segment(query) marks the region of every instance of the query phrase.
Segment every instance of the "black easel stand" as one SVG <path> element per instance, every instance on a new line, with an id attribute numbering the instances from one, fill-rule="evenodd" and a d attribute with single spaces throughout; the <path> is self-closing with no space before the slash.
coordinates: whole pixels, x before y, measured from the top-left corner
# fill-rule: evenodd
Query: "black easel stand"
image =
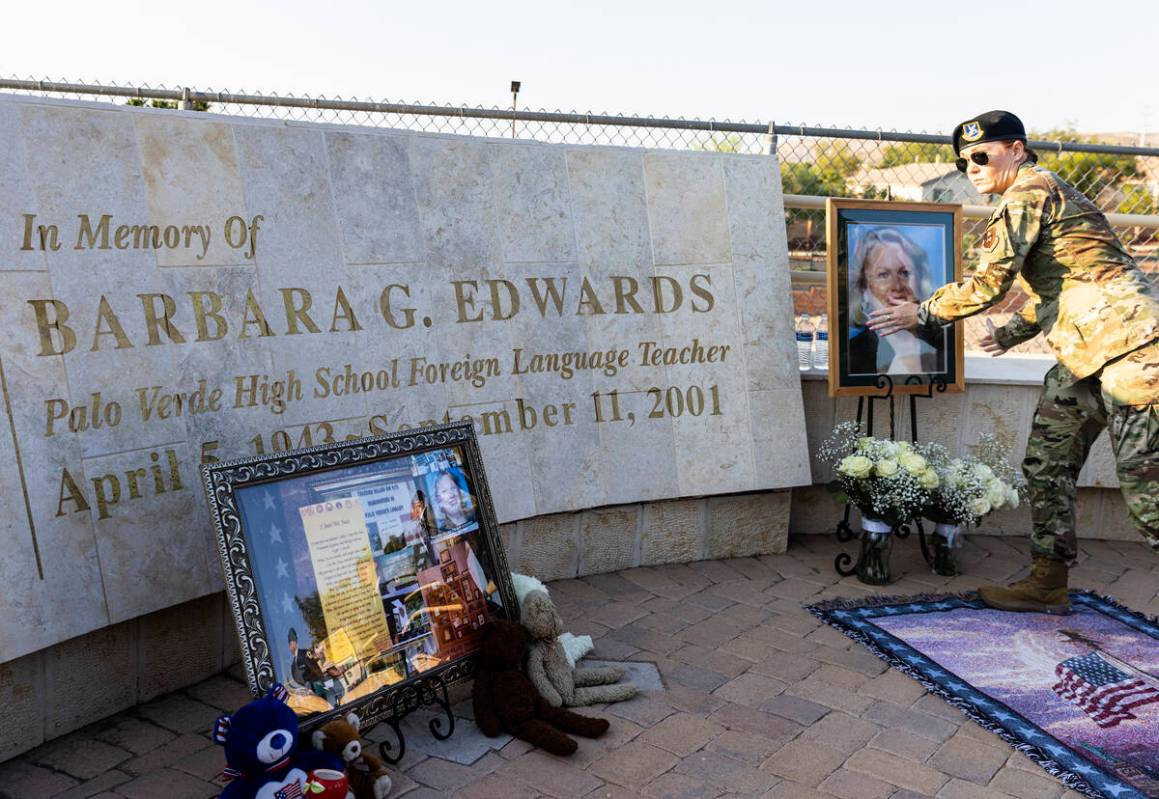
<path id="1" fill-rule="evenodd" d="M 896 439 L 896 420 L 894 382 L 890 376 L 882 374 L 876 377 L 876 387 L 885 390 L 883 394 L 858 397 L 856 421 L 860 424 L 864 417 L 866 421 L 866 435 L 872 436 L 874 429 L 874 403 L 878 400 L 888 400 L 889 418 L 889 439 Z M 944 377 L 932 375 L 924 393 L 909 393 L 910 443 L 917 443 L 916 402 L 918 398 L 932 398 L 935 392 L 944 393 L 948 386 Z M 842 552 L 835 557 L 834 568 L 842 576 L 850 576 L 856 573 L 860 564 L 848 553 Z M 846 543 L 858 537 L 851 528 L 849 522 L 851 506 L 847 503 L 844 509 L 843 519 L 837 524 L 836 535 L 840 542 Z M 915 519 L 922 555 L 927 564 L 932 564 L 932 555 L 927 544 L 926 536 L 921 519 Z M 919 386 L 925 384 L 921 376 L 911 374 L 902 384 L 908 386 Z M 901 539 L 907 538 L 911 532 L 908 525 L 901 525 L 893 531 Z"/>
<path id="2" fill-rule="evenodd" d="M 444 721 L 441 717 L 432 718 L 428 724 L 431 733 L 437 740 L 446 740 L 453 734 L 455 727 L 455 719 L 452 712 L 447 685 L 441 674 L 427 677 L 420 676 L 413 682 L 397 690 L 390 695 L 390 705 L 389 712 L 382 720 L 394 733 L 397 743 L 397 754 L 394 753 L 395 745 L 385 740 L 379 744 L 380 756 L 389 764 L 396 765 L 402 760 L 406 751 L 406 743 L 401 727 L 402 720 L 413 711 L 424 705 L 433 703 L 439 707 L 446 716 L 447 728 L 445 733 L 442 729 Z"/>

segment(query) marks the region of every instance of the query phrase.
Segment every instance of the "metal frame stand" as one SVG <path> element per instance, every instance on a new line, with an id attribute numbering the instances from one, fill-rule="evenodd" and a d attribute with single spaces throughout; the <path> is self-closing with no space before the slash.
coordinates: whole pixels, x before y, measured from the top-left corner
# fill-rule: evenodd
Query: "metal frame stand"
<path id="1" fill-rule="evenodd" d="M 438 674 L 430 677 L 419 677 L 404 690 L 397 691 L 392 695 L 390 713 L 381 720 L 392 730 L 397 741 L 397 754 L 393 753 L 396 745 L 386 739 L 379 744 L 379 755 L 390 765 L 397 765 L 406 754 L 406 742 L 400 725 L 404 718 L 418 708 L 428 704 L 437 705 L 446 716 L 447 728 L 445 733 L 442 728 L 444 721 L 442 717 L 434 717 L 427 723 L 431 733 L 437 740 L 446 740 L 453 735 L 455 728 L 455 720 L 451 707 L 447 684 Z"/>
<path id="2" fill-rule="evenodd" d="M 866 422 L 866 434 L 872 437 L 874 430 L 874 403 L 878 400 L 888 400 L 889 420 L 889 438 L 896 439 L 896 398 L 894 391 L 894 380 L 888 375 L 879 375 L 876 380 L 876 387 L 885 391 L 879 395 L 863 395 L 858 398 L 856 421 L 860 424 L 864 417 Z M 917 443 L 916 403 L 918 398 L 931 399 L 935 393 L 944 393 L 948 386 L 944 377 L 932 375 L 924 393 L 908 393 L 910 420 L 910 443 Z M 833 567 L 842 577 L 855 575 L 860 565 L 860 555 L 857 561 L 847 553 L 843 552 L 837 555 Z M 851 505 L 846 503 L 842 519 L 836 527 L 836 536 L 842 544 L 858 538 L 849 523 Z M 921 518 L 914 520 L 918 532 L 921 552 L 926 563 L 932 565 L 932 559 Z M 907 523 L 895 528 L 893 532 L 899 539 L 906 539 L 911 532 Z M 926 385 L 921 376 L 911 375 L 905 379 L 903 385 L 910 386 Z"/>

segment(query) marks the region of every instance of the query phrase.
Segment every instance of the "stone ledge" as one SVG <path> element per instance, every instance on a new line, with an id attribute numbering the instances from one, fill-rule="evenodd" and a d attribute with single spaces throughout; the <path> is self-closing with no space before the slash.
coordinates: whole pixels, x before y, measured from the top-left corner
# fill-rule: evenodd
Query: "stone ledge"
<path id="1" fill-rule="evenodd" d="M 602 507 L 579 512 L 538 517 L 504 525 L 501 534 L 511 570 L 549 580 L 603 573 L 638 567 L 709 559 L 784 553 L 788 541 L 791 489 L 768 491 Z"/>

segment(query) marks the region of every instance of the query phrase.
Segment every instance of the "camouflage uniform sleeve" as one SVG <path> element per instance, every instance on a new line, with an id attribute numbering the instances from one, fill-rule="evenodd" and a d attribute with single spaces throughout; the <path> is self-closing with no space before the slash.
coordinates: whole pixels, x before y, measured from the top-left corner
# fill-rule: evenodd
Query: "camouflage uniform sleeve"
<path id="1" fill-rule="evenodd" d="M 1029 299 L 1003 327 L 997 329 L 995 333 L 995 341 L 1005 349 L 1009 349 L 1035 337 L 1041 330 L 1037 320 L 1037 309 L 1040 302 L 1040 298 L 1019 274 L 1018 281 Z"/>
<path id="2" fill-rule="evenodd" d="M 1037 241 L 1045 217 L 1049 212 L 1049 190 L 1034 185 L 1009 190 L 987 225 L 981 243 L 982 256 L 980 265 L 971 277 L 960 283 L 944 285 L 921 304 L 922 316 L 945 323 L 972 316 L 991 306 L 1007 292 L 1018 274 L 1028 253 Z"/>

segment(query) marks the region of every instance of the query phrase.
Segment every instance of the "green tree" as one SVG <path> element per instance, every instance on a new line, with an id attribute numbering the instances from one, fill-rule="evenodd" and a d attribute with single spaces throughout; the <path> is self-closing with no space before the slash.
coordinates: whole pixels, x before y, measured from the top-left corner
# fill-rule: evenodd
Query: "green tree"
<path id="1" fill-rule="evenodd" d="M 878 165 L 882 168 L 888 168 L 913 163 L 952 163 L 955 158 L 952 146 L 932 143 L 909 142 L 893 144 L 883 150 L 881 159 Z"/>
<path id="2" fill-rule="evenodd" d="M 1056 173 L 1064 180 L 1092 199 L 1096 199 L 1100 193 L 1109 188 L 1116 188 L 1126 180 L 1138 176 L 1138 166 L 1135 157 L 1110 154 L 1079 152 L 1061 152 L 1045 149 L 1038 152 L 1040 165 Z M 1081 139 L 1072 127 L 1048 131 L 1041 134 L 1032 134 L 1032 138 L 1066 142 L 1077 142 Z M 1087 143 L 1101 143 L 1096 140 Z"/>
<path id="3" fill-rule="evenodd" d="M 813 151 L 814 163 L 824 174 L 830 174 L 844 179 L 858 171 L 862 165 L 862 159 L 856 156 L 848 142 L 837 140 L 819 141 L 815 146 Z"/>
<path id="4" fill-rule="evenodd" d="M 1120 187 L 1123 198 L 1115 210 L 1119 213 L 1130 214 L 1156 214 L 1158 210 L 1154 196 L 1149 189 L 1136 183 L 1130 183 Z"/>
<path id="5" fill-rule="evenodd" d="M 792 194 L 816 196 L 845 196 L 845 179 L 834 172 L 821 169 L 811 163 L 781 163 L 782 189 L 785 194 Z"/>
<path id="6" fill-rule="evenodd" d="M 744 153 L 748 152 L 740 135 L 731 133 L 725 134 L 718 134 L 714 133 L 703 139 L 693 143 L 692 149 L 697 151 L 731 153 Z"/>
<path id="7" fill-rule="evenodd" d="M 814 162 L 781 163 L 782 186 L 784 193 L 818 196 L 848 196 L 847 178 L 859 169 L 862 162 L 855 156 L 847 143 L 839 141 L 819 142 L 813 149 Z"/>

